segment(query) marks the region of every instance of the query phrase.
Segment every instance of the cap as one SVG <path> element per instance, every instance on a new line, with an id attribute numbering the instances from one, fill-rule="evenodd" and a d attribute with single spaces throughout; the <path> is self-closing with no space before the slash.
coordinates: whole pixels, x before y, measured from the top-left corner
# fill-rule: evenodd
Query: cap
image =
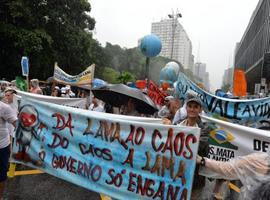
<path id="1" fill-rule="evenodd" d="M 165 99 L 165 101 L 169 101 L 175 98 L 172 96 L 166 96 Z"/>
<path id="2" fill-rule="evenodd" d="M 9 91 L 13 93 L 17 94 L 16 90 L 14 88 L 8 87 L 7 87 L 4 92 L 5 93 Z"/>
<path id="3" fill-rule="evenodd" d="M 187 104 L 191 102 L 194 102 L 200 105 L 201 107 L 202 105 L 201 101 L 197 98 L 191 98 L 187 100 Z"/>

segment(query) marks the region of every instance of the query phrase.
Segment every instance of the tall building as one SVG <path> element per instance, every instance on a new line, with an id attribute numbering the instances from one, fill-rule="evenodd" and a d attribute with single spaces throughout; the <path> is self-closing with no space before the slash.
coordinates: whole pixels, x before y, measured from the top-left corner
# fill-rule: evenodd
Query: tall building
<path id="1" fill-rule="evenodd" d="M 160 55 L 161 56 L 165 57 L 170 58 L 179 62 L 185 67 L 183 68 L 188 68 L 192 70 L 193 63 L 191 61 L 195 59 L 192 56 L 192 44 L 186 32 L 180 23 L 175 18 L 173 19 L 166 19 L 159 21 L 161 22 L 156 22 L 152 23 L 151 28 L 151 33 L 157 35 L 160 39 L 162 43 L 162 49 Z"/>
<path id="2" fill-rule="evenodd" d="M 260 0 L 250 19 L 249 23 L 241 40 L 236 47 L 234 63 L 235 68 L 244 70 L 245 72 L 247 83 L 247 89 L 249 93 L 253 94 L 255 91 L 255 85 L 260 84 L 262 80 L 266 80 L 266 84 L 269 84 L 270 78 L 270 30 L 270 0 Z"/>
<path id="3" fill-rule="evenodd" d="M 210 89 L 209 74 L 210 73 L 206 72 L 206 65 L 205 63 L 197 62 L 196 64 L 195 62 L 193 74 L 195 76 L 195 80 L 198 84 L 199 83 L 203 84 L 204 88 L 209 91 Z"/>
<path id="4" fill-rule="evenodd" d="M 228 85 L 232 86 L 233 84 L 234 68 L 232 67 L 229 68 L 224 70 L 222 85 Z"/>

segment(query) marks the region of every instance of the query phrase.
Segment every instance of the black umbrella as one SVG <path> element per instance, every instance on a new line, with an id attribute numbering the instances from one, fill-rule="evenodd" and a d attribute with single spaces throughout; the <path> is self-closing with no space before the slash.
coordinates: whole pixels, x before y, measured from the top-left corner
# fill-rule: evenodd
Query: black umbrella
<path id="1" fill-rule="evenodd" d="M 158 110 L 157 108 L 151 99 L 140 90 L 138 89 L 129 87 L 123 84 L 108 84 L 108 85 L 93 89 L 92 90 L 93 93 L 95 97 L 113 106 L 118 107 L 119 107 L 128 103 L 129 97 L 133 99 L 136 105 L 136 110 L 141 113 L 148 114 L 152 114 Z"/>

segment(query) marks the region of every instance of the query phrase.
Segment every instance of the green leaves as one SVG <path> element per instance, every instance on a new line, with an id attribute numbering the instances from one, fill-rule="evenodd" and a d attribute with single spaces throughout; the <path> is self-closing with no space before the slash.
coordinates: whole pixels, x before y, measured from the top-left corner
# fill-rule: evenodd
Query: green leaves
<path id="1" fill-rule="evenodd" d="M 5 67 L 6 71 L 5 77 L 10 80 L 14 78 L 20 71 L 20 60 L 22 56 L 28 56 L 30 61 L 30 77 L 42 79 L 47 79 L 47 77 L 52 76 L 53 68 L 53 64 L 56 60 L 63 70 L 71 74 L 78 74 L 92 63 L 96 63 L 98 74 L 102 74 L 103 68 L 107 65 L 107 60 L 102 48 L 98 42 L 92 38 L 90 30 L 94 30 L 95 20 L 89 14 L 91 7 L 87 0 L 70 0 L 66 1 L 38 0 L 2 0 L 0 6 L 1 13 L 0 18 L 0 41 L 1 45 L 0 58 L 0 65 Z"/>

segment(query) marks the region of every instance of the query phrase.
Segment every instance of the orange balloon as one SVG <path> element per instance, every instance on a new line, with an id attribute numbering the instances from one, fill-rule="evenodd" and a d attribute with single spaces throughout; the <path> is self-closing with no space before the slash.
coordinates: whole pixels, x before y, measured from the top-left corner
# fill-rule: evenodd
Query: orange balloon
<path id="1" fill-rule="evenodd" d="M 147 85 L 146 80 L 137 80 L 136 83 L 136 87 L 140 89 L 145 89 L 146 87 L 146 83 Z"/>
<path id="2" fill-rule="evenodd" d="M 161 86 L 164 91 L 166 91 L 170 86 L 171 85 L 167 82 L 162 82 Z"/>

